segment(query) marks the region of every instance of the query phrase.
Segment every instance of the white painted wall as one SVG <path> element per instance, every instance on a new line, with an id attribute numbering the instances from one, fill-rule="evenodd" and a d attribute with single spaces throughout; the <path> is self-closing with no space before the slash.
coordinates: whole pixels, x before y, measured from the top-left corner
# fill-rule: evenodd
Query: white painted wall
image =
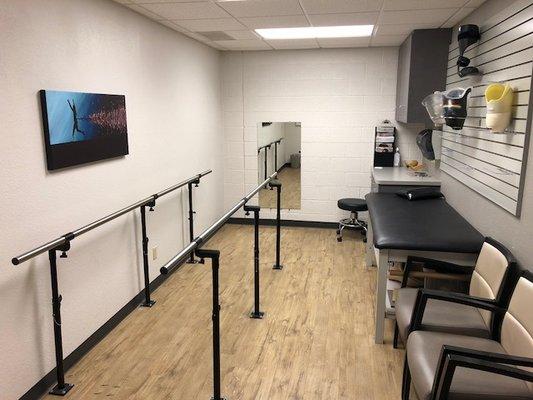
<path id="1" fill-rule="evenodd" d="M 386 118 L 394 120 L 398 48 L 362 48 L 358 49 L 335 49 L 259 52 L 223 52 L 223 87 L 224 127 L 227 148 L 234 150 L 225 154 L 224 204 L 227 208 L 240 199 L 257 184 L 257 123 L 263 121 L 298 121 L 302 123 L 302 210 L 282 210 L 283 218 L 299 220 L 335 221 L 346 214 L 337 209 L 337 199 L 344 197 L 363 197 L 370 189 L 370 170 L 372 165 L 374 126 Z M 403 158 L 420 158 L 415 142 L 415 134 L 422 128 L 398 125 Z M 265 210 L 265 217 L 271 217 Z"/>
<path id="2" fill-rule="evenodd" d="M 46 253 L 15 268 L 9 262 L 13 256 L 147 196 L 205 169 L 212 168 L 215 172 L 204 179 L 196 192 L 197 230 L 205 228 L 222 214 L 222 151 L 224 144 L 221 130 L 219 56 L 217 51 L 185 37 L 108 0 L 0 1 L 0 88 L 0 111 L 2 146 L 0 161 L 2 196 L 0 255 L 0 323 L 2 335 L 0 342 L 0 399 L 5 400 L 17 399 L 54 367 L 54 354 L 49 270 Z M 75 240 L 68 259 L 59 259 L 59 280 L 62 302 L 64 350 L 67 356 L 143 288 L 139 214 L 132 213 Z M 52 173 L 46 172 L 38 93 L 39 89 L 49 89 L 126 94 L 130 156 Z M 161 265 L 179 250 L 188 238 L 182 234 L 184 197 L 177 193 L 161 199 L 154 213 L 147 214 L 150 245 L 159 245 L 159 259 L 151 264 L 151 279 L 155 278 Z M 135 312 L 157 312 L 157 307 L 151 310 L 141 309 Z"/>
<path id="3" fill-rule="evenodd" d="M 283 139 L 277 146 L 277 169 L 281 168 L 284 164 L 290 162 L 290 155 L 300 152 L 301 148 L 301 128 L 296 126 L 294 122 L 272 122 L 272 124 L 264 127 L 259 123 L 257 129 L 257 146 L 261 147 L 279 139 Z M 257 155 L 258 165 L 257 164 L 258 178 L 257 182 L 260 183 L 264 180 L 265 174 L 264 175 L 265 166 L 264 168 L 265 153 L 267 156 L 268 175 L 274 172 L 275 154 L 275 149 L 273 144 L 266 154 L 264 149 Z M 234 142 L 228 142 L 228 147 L 232 146 Z M 228 158 L 231 153 L 227 152 L 226 155 Z M 235 147 L 241 147 L 238 142 Z"/>
<path id="4" fill-rule="evenodd" d="M 284 125 L 285 131 L 285 162 L 290 162 L 290 158 L 291 154 L 298 154 L 301 150 L 301 127 L 296 125 L 295 123 L 287 123 Z"/>
<path id="5" fill-rule="evenodd" d="M 264 127 L 260 122 L 257 126 L 257 146 L 260 147 L 268 144 L 281 138 L 285 138 L 285 122 L 272 122 L 272 124 Z M 258 163 L 257 167 L 258 173 L 258 177 L 257 182 L 259 183 L 264 180 L 264 173 L 265 167 L 264 165 L 265 155 L 266 153 L 267 160 L 268 176 L 274 172 L 275 154 L 274 155 L 275 149 L 273 144 L 265 153 L 265 148 L 257 155 Z M 284 164 L 285 157 L 285 144 L 283 139 L 277 146 L 277 168 Z"/>

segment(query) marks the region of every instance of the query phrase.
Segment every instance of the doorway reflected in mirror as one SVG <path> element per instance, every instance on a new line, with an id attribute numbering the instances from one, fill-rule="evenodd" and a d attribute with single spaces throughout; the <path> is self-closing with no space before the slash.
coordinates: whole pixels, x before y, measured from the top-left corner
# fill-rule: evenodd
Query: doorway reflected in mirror
<path id="1" fill-rule="evenodd" d="M 297 122 L 263 122 L 258 124 L 258 147 L 257 151 L 258 163 L 258 183 L 262 182 L 270 175 L 276 171 L 278 172 L 277 179 L 282 183 L 281 198 L 281 208 L 286 209 L 301 209 L 301 123 Z M 277 208 L 276 190 L 271 190 L 267 188 L 259 191 L 259 206 L 262 208 Z"/>

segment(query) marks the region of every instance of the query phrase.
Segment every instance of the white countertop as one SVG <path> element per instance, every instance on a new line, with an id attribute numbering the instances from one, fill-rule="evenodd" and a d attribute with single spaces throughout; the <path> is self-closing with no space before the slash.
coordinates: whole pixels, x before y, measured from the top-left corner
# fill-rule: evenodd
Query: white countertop
<path id="1" fill-rule="evenodd" d="M 377 185 L 390 185 L 437 186 L 441 186 L 440 171 L 438 170 L 429 171 L 429 176 L 419 176 L 415 175 L 415 172 L 410 170 L 405 167 L 373 167 L 372 174 L 374 180 Z"/>

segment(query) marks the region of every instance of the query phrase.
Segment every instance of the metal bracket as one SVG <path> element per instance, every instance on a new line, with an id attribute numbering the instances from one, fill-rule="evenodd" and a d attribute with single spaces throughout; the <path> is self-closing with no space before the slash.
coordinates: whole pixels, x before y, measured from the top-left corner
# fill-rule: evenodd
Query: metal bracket
<path id="1" fill-rule="evenodd" d="M 71 246 L 70 240 L 67 240 L 66 242 L 61 245 L 60 245 L 54 249 L 53 250 L 62 252 L 61 253 L 60 258 L 68 258 L 67 252 L 70 250 Z M 70 237 L 72 237 L 73 239 L 74 235 L 72 234 L 69 234 L 65 235 L 65 238 Z"/>

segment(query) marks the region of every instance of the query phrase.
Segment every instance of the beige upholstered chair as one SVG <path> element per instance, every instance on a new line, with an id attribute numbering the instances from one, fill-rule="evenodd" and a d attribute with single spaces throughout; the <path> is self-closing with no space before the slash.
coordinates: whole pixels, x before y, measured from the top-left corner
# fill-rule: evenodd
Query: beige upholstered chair
<path id="1" fill-rule="evenodd" d="M 442 276 L 446 274 L 471 274 L 468 298 L 489 302 L 504 308 L 508 305 L 512 283 L 509 278 L 517 267 L 513 256 L 503 245 L 491 238 L 486 238 L 481 250 L 474 269 L 468 267 L 416 257 L 409 257 L 406 266 L 402 283 L 402 287 L 399 291 L 395 307 L 396 315 L 396 326 L 393 346 L 397 347 L 398 334 L 404 344 L 406 343 L 418 293 L 418 288 L 406 288 L 407 282 L 412 273 L 414 263 L 422 264 L 425 268 L 436 272 Z M 462 304 L 433 300 L 428 302 L 422 323 L 425 330 L 444 332 L 488 338 L 490 334 L 494 320 L 490 312 Z"/>
<path id="2" fill-rule="evenodd" d="M 533 399 L 533 313 L 530 307 L 533 302 L 533 274 L 525 270 L 517 281 L 507 312 L 494 304 L 484 303 L 484 312 L 503 315 L 490 339 L 439 332 L 424 331 L 421 323 L 428 299 L 439 298 L 435 291 L 422 291 L 414 321 L 413 330 L 408 337 L 406 349 L 407 353 L 401 399 L 408 400 L 411 380 L 415 391 L 420 400 L 478 400 L 518 400 Z"/>

